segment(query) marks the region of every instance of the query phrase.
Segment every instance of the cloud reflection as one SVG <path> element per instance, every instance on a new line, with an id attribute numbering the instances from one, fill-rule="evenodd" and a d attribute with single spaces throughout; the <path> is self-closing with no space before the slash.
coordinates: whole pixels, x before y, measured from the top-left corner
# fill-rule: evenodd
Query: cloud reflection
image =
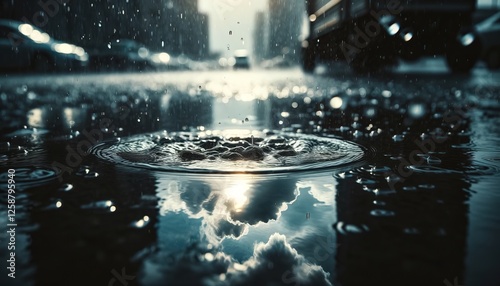
<path id="1" fill-rule="evenodd" d="M 277 177 L 273 180 L 262 180 L 250 175 L 234 175 L 230 177 L 213 178 L 203 181 L 190 178 L 183 180 L 177 178 L 160 180 L 158 191 L 160 213 L 163 217 L 168 213 L 177 213 L 182 212 L 192 219 L 201 219 L 201 227 L 200 232 L 201 236 L 206 238 L 208 242 L 217 245 L 226 237 L 238 238 L 247 233 L 249 225 L 255 225 L 261 222 L 266 223 L 279 217 L 282 211 L 287 210 L 287 205 L 294 201 L 298 193 L 296 189 L 296 181 L 286 177 Z"/>
<path id="2" fill-rule="evenodd" d="M 162 281 L 162 285 L 285 285 L 332 285 L 329 281 L 329 274 L 325 272 L 321 266 L 309 262 L 288 243 L 284 235 L 274 233 L 266 243 L 259 243 L 254 246 L 253 255 L 247 260 L 241 263 L 225 253 L 213 250 L 196 245 L 189 247 L 180 255 L 174 258 L 170 257 L 155 257 L 153 263 L 146 263 L 142 283 L 146 285 L 157 285 L 158 281 Z"/>

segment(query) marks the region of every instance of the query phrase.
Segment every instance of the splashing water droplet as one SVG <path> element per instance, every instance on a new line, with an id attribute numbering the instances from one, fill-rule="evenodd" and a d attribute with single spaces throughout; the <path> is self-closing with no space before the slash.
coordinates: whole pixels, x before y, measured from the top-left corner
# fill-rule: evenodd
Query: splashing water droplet
<path id="1" fill-rule="evenodd" d="M 192 172 L 198 173 L 217 172 L 223 173 L 244 172 L 257 173 L 298 171 L 336 167 L 361 161 L 364 157 L 364 150 L 359 146 L 353 143 L 337 139 L 298 134 L 278 133 L 270 135 L 260 132 L 248 132 L 243 130 L 238 132 L 246 136 L 231 136 L 225 131 L 211 131 L 209 137 L 206 132 L 187 133 L 189 132 L 171 133 L 168 139 L 155 136 L 137 136 L 112 143 L 103 143 L 93 148 L 92 152 L 101 159 L 131 166 L 167 171 Z"/>

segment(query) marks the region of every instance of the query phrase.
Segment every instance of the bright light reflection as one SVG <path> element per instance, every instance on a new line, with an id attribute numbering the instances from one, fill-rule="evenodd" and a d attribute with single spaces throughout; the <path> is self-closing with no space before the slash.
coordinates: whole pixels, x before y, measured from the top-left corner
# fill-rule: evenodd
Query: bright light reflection
<path id="1" fill-rule="evenodd" d="M 19 25 L 18 30 L 24 35 L 28 37 L 32 40 L 37 43 L 46 43 L 50 41 L 50 37 L 48 34 L 35 29 L 31 25 L 27 24 L 23 24 Z"/>
<path id="2" fill-rule="evenodd" d="M 413 38 L 413 33 L 409 32 L 404 35 L 404 39 L 407 43 L 409 41 Z"/>
<path id="3" fill-rule="evenodd" d="M 57 52 L 65 54 L 69 54 L 73 53 L 74 48 L 75 46 L 70 44 L 64 43 L 60 43 L 62 44 L 55 44 L 54 46 L 54 50 Z"/>
<path id="4" fill-rule="evenodd" d="M 394 23 L 390 25 L 388 29 L 388 32 L 391 36 L 396 34 L 398 33 L 400 29 L 400 25 L 398 23 Z"/>
<path id="5" fill-rule="evenodd" d="M 161 62 L 166 63 L 168 63 L 170 60 L 170 55 L 167 53 L 163 52 L 158 55 L 158 56 Z"/>
<path id="6" fill-rule="evenodd" d="M 338 97 L 334 97 L 330 100 L 330 104 L 332 108 L 337 109 L 341 108 L 343 103 L 343 102 L 342 98 Z"/>
<path id="7" fill-rule="evenodd" d="M 38 108 L 34 108 L 36 109 L 32 109 L 28 114 L 28 125 L 32 127 L 44 127 L 43 117 L 43 113 L 42 109 Z"/>
<path id="8" fill-rule="evenodd" d="M 247 191 L 250 189 L 250 185 L 248 183 L 240 181 L 226 189 L 223 193 L 230 207 L 230 211 L 241 212 L 248 201 L 248 197 L 246 195 Z"/>

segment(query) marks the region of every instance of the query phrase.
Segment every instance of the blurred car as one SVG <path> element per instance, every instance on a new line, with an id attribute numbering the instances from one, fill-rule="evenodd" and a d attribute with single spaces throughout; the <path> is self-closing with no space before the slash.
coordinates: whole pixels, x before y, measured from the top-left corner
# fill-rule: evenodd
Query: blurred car
<path id="1" fill-rule="evenodd" d="M 136 41 L 128 39 L 118 39 L 109 43 L 105 47 L 101 47 L 93 49 L 90 54 L 90 66 L 92 70 L 131 70 L 136 71 L 151 70 L 155 68 L 155 67 L 150 58 L 150 51 L 142 44 Z"/>
<path id="2" fill-rule="evenodd" d="M 492 16 L 477 24 L 476 28 L 482 44 L 483 53 L 482 57 L 485 62 L 490 69 L 496 69 L 500 68 L 500 11 Z"/>
<path id="3" fill-rule="evenodd" d="M 293 67 L 297 65 L 297 63 L 290 59 L 286 58 L 282 56 L 277 56 L 271 59 L 265 60 L 261 63 L 262 68 L 266 69 L 283 68 L 288 68 Z"/>
<path id="4" fill-rule="evenodd" d="M 45 72 L 57 70 L 80 69 L 86 66 L 88 62 L 88 55 L 82 47 L 52 39 L 47 33 L 29 24 L 21 22 L 8 20 L 0 20 L 0 69 L 8 70 L 31 69 L 40 72 Z"/>
<path id="5" fill-rule="evenodd" d="M 236 50 L 234 54 L 234 60 L 232 61 L 232 65 L 234 69 L 250 69 L 250 62 L 247 50 L 241 49 L 240 50 Z"/>

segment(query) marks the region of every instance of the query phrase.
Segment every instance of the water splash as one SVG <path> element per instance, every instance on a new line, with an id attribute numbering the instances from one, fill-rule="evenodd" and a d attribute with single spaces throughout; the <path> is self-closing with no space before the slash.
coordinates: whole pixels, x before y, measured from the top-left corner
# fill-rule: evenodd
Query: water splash
<path id="1" fill-rule="evenodd" d="M 342 140 L 308 135 L 240 130 L 220 131 L 164 133 L 137 136 L 117 142 L 104 143 L 93 148 L 92 152 L 99 158 L 115 163 L 164 171 L 171 171 L 205 173 L 235 173 L 239 172 L 256 173 L 303 171 L 325 168 L 337 167 L 361 161 L 364 157 L 365 153 L 362 147 L 353 143 Z"/>

